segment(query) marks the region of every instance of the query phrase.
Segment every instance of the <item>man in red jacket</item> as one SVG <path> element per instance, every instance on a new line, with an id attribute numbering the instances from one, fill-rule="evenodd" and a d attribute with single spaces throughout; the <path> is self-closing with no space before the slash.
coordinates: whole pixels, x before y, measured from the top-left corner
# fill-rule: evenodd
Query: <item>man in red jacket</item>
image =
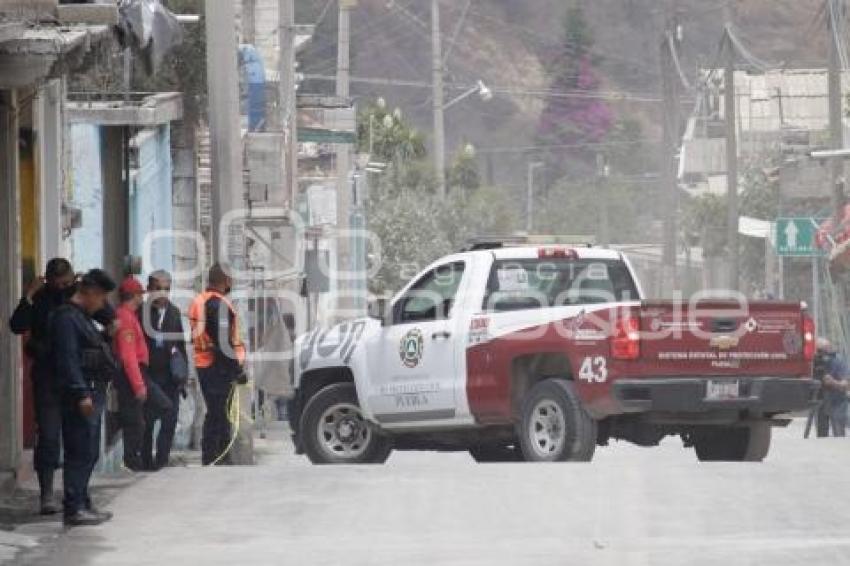
<path id="1" fill-rule="evenodd" d="M 147 389 L 143 373 L 149 364 L 149 353 L 144 334 L 136 314 L 143 301 L 144 288 L 136 278 L 129 276 L 120 284 L 119 291 L 120 305 L 116 310 L 118 329 L 114 338 L 114 348 L 122 366 L 122 370 L 115 383 L 118 394 L 120 423 L 123 430 L 124 450 L 124 465 L 131 470 L 138 471 L 143 469 L 141 449 L 145 426 L 144 415 L 144 404 L 147 399 Z"/>

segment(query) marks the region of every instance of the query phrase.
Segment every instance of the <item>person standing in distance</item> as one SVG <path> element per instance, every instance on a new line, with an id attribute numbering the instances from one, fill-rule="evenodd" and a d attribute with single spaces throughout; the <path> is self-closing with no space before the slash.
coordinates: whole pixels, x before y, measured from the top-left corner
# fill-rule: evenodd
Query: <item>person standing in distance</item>
<path id="1" fill-rule="evenodd" d="M 184 336 L 184 329 L 180 311 L 170 300 L 170 294 L 172 279 L 168 271 L 161 270 L 151 273 L 148 279 L 148 299 L 139 310 L 138 316 L 144 328 L 150 357 L 149 374 L 152 382 L 159 387 L 172 404 L 172 409 L 162 412 L 154 410 L 152 403 L 148 402 L 145 407 L 145 417 L 146 425 L 142 447 L 142 462 L 145 468 L 154 471 L 167 466 L 178 420 L 180 392 L 185 390 L 185 375 L 175 375 L 174 366 L 174 357 L 181 356 L 180 367 L 186 367 L 186 346 Z M 154 443 L 154 425 L 158 419 L 161 424 L 156 440 L 156 456 L 153 455 Z"/>
<path id="2" fill-rule="evenodd" d="M 831 435 L 838 437 L 846 436 L 848 401 L 848 390 L 850 390 L 850 368 L 845 360 L 839 353 L 830 340 L 822 337 L 817 340 L 817 348 L 814 366 L 814 378 L 822 383 L 821 391 L 822 399 L 817 416 L 817 437 L 825 437 Z"/>
<path id="3" fill-rule="evenodd" d="M 50 338 L 48 324 L 52 313 L 69 299 L 74 292 L 75 273 L 70 262 L 63 258 L 53 258 L 47 264 L 44 279 L 38 277 L 31 284 L 12 315 L 9 325 L 15 335 L 29 334 L 24 350 L 32 361 L 31 373 L 33 388 L 34 412 L 36 424 L 36 443 L 34 453 L 34 465 L 40 488 L 40 514 L 51 515 L 58 511 L 54 501 L 54 475 L 60 464 L 62 411 L 50 353 Z"/>
<path id="4" fill-rule="evenodd" d="M 144 290 L 140 282 L 132 276 L 127 276 L 119 287 L 119 296 L 121 303 L 116 310 L 118 329 L 114 337 L 114 349 L 121 362 L 122 370 L 116 381 L 116 387 L 118 394 L 119 411 L 124 443 L 124 465 L 132 471 L 142 471 L 144 468 L 142 460 L 142 443 L 145 426 L 144 407 L 148 394 L 147 388 L 143 373 L 146 369 L 149 362 L 149 354 L 144 334 L 136 314 L 143 301 Z"/>
<path id="5" fill-rule="evenodd" d="M 94 508 L 89 492 L 89 483 L 99 455 L 101 423 L 107 386 L 119 367 L 110 346 L 92 317 L 105 308 L 108 294 L 115 289 L 115 284 L 105 271 L 95 269 L 90 271 L 80 279 L 75 293 L 66 304 L 56 309 L 51 318 L 49 328 L 52 358 L 62 413 L 62 437 L 64 453 L 64 522 L 67 526 L 96 525 L 112 518 L 110 513 L 101 513 Z"/>
<path id="6" fill-rule="evenodd" d="M 216 263 L 209 269 L 207 290 L 196 297 L 189 310 L 189 315 L 194 351 L 194 360 L 207 410 L 203 426 L 202 439 L 202 461 L 205 466 L 215 463 L 230 464 L 229 446 L 232 432 L 228 416 L 228 402 L 235 384 L 247 384 L 247 378 L 243 367 L 246 355 L 246 349 L 240 334 L 238 314 L 228 297 L 232 287 L 232 280 L 228 273 L 229 267 Z"/>

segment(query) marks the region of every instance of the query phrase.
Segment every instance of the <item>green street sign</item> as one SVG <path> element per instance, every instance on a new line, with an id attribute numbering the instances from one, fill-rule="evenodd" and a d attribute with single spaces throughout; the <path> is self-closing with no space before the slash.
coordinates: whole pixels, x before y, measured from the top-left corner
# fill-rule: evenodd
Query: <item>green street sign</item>
<path id="1" fill-rule="evenodd" d="M 803 218 L 779 218 L 776 223 L 776 249 L 778 255 L 790 257 L 812 257 L 822 255 L 823 251 L 816 245 L 816 237 L 819 226 L 819 221 L 810 217 Z"/>

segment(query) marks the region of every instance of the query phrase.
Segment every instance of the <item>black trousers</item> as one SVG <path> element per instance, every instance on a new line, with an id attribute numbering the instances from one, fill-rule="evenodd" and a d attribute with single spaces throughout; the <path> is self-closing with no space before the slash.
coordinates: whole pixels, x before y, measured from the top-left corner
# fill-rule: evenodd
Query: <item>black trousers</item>
<path id="1" fill-rule="evenodd" d="M 228 378 L 214 366 L 210 368 L 198 368 L 199 381 L 206 406 L 206 413 L 203 428 L 201 445 L 202 451 L 202 464 L 210 465 L 220 458 L 219 463 L 230 464 L 230 455 L 227 449 L 231 440 L 232 428 L 227 416 L 228 403 L 233 385 L 233 380 Z"/>
<path id="2" fill-rule="evenodd" d="M 162 390 L 172 403 L 172 409 L 163 412 L 157 409 L 150 402 L 145 404 L 145 429 L 141 451 L 142 463 L 148 469 L 165 467 L 168 463 L 178 420 L 179 410 L 179 390 L 171 383 L 169 375 L 162 378 L 152 375 L 152 379 Z M 158 420 L 160 424 L 159 432 L 156 436 L 156 455 L 153 454 L 155 425 Z"/>
<path id="3" fill-rule="evenodd" d="M 115 381 L 115 385 L 118 395 L 119 423 L 123 433 L 124 465 L 134 471 L 143 469 L 142 446 L 145 425 L 144 404 L 136 399 L 126 375 L 122 372 Z"/>
<path id="4" fill-rule="evenodd" d="M 61 402 L 62 425 L 62 434 L 64 449 L 64 471 L 63 475 L 64 491 L 64 511 L 66 515 L 71 515 L 90 506 L 89 483 L 99 456 L 101 424 L 105 395 L 102 390 L 98 390 L 92 395 L 96 412 L 90 417 L 84 417 L 79 410 L 78 401 L 74 399 L 66 399 Z"/>
<path id="5" fill-rule="evenodd" d="M 34 469 L 40 473 L 51 473 L 60 467 L 60 463 L 62 428 L 62 404 L 60 396 L 53 383 L 52 373 L 42 367 L 37 362 L 32 371 L 34 410 L 36 425 L 36 443 L 34 453 Z"/>

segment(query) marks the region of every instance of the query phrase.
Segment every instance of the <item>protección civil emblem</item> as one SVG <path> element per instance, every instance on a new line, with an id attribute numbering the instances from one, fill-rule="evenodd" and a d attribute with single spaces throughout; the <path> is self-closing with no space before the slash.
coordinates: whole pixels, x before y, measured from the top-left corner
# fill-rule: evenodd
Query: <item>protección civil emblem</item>
<path id="1" fill-rule="evenodd" d="M 402 338 L 399 348 L 399 352 L 402 363 L 409 368 L 415 368 L 420 362 L 422 358 L 424 344 L 423 335 L 419 329 L 413 329 L 406 333 Z"/>

